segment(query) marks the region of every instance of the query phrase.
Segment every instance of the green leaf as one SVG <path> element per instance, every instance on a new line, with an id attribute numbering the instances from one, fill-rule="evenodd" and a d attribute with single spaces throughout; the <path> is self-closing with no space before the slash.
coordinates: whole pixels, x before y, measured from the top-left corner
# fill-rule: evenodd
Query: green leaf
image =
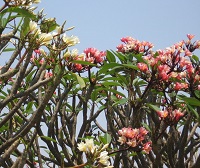
<path id="1" fill-rule="evenodd" d="M 137 152 L 133 152 L 129 154 L 129 158 L 131 156 L 137 156 Z"/>
<path id="2" fill-rule="evenodd" d="M 26 82 L 28 82 L 32 81 L 32 80 L 34 76 L 33 74 L 34 74 L 36 70 L 31 71 L 29 74 L 28 74 L 26 78 Z"/>
<path id="3" fill-rule="evenodd" d="M 25 112 L 27 114 L 29 114 L 33 112 L 33 107 L 32 109 L 33 105 L 33 102 L 31 101 L 32 102 L 28 102 Z"/>
<path id="4" fill-rule="evenodd" d="M 134 56 L 138 61 L 138 62 L 147 63 L 143 58 L 142 56 L 144 55 L 141 53 L 139 54 L 138 54 Z"/>
<path id="5" fill-rule="evenodd" d="M 8 52 L 16 50 L 16 48 L 5 48 L 5 50 L 4 48 L 2 52 Z"/>
<path id="6" fill-rule="evenodd" d="M 135 70 L 139 70 L 139 69 L 136 65 L 130 64 L 123 64 L 121 65 L 127 68 L 130 68 Z"/>
<path id="7" fill-rule="evenodd" d="M 97 65 L 86 61 L 76 60 L 74 60 L 70 62 L 75 63 L 83 65 L 95 66 Z"/>
<path id="8" fill-rule="evenodd" d="M 109 62 L 116 62 L 116 60 L 114 54 L 108 50 L 107 51 L 106 57 Z"/>
<path id="9" fill-rule="evenodd" d="M 157 111 L 161 111 L 162 110 L 158 107 L 152 104 L 147 103 L 146 105 L 157 112 Z"/>
<path id="10" fill-rule="evenodd" d="M 123 54 L 119 52 L 115 52 L 115 54 L 121 62 L 121 63 L 125 63 L 127 60 L 124 54 Z"/>
<path id="11" fill-rule="evenodd" d="M 42 20 L 41 24 L 40 25 L 41 32 L 46 33 L 48 33 L 56 29 L 57 26 L 60 26 L 56 23 L 56 19 L 54 18 L 48 18 L 50 19 L 46 19 Z"/>
<path id="12" fill-rule="evenodd" d="M 4 126 L 0 127 L 0 132 L 3 133 L 1 132 L 5 131 L 9 129 L 8 125 L 2 125 Z"/>
<path id="13" fill-rule="evenodd" d="M 81 89 L 85 87 L 86 86 L 85 82 L 82 77 L 81 77 L 77 74 L 74 73 L 74 74 L 76 77 L 79 84 L 81 88 Z"/>
<path id="14" fill-rule="evenodd" d="M 40 136 L 40 137 L 45 139 L 49 141 L 51 141 L 56 143 L 58 142 L 54 139 L 47 136 Z"/>
<path id="15" fill-rule="evenodd" d="M 199 115 L 197 111 L 191 106 L 188 104 L 187 105 L 188 109 L 195 115 L 197 119 L 199 119 Z"/>
<path id="16" fill-rule="evenodd" d="M 118 104 L 122 105 L 126 103 L 127 103 L 128 99 L 129 98 L 123 98 L 113 104 L 112 106 L 118 105 Z"/>
<path id="17" fill-rule="evenodd" d="M 104 73 L 105 73 L 110 69 L 114 69 L 123 67 L 122 66 L 122 65 L 118 63 L 111 62 L 111 63 L 104 64 L 103 67 L 102 65 L 100 71 L 99 69 L 99 74 Z"/>
<path id="18" fill-rule="evenodd" d="M 176 97 L 178 98 L 185 101 L 187 104 L 196 106 L 200 106 L 200 101 L 195 98 L 191 97 L 179 96 Z"/>
<path id="19" fill-rule="evenodd" d="M 26 17 L 23 19 L 23 23 L 21 27 L 20 36 L 22 38 L 24 38 L 27 34 L 29 30 L 29 26 L 30 18 Z"/>
<path id="20" fill-rule="evenodd" d="M 110 134 L 106 133 L 105 132 L 104 136 L 99 136 L 99 140 L 104 144 L 109 144 L 111 142 L 111 138 L 112 139 Z"/>
<path id="21" fill-rule="evenodd" d="M 197 62 L 199 62 L 199 57 L 195 55 L 193 55 L 192 58 L 193 59 Z"/>
<path id="22" fill-rule="evenodd" d="M 108 86 L 121 86 L 121 84 L 117 82 L 111 82 L 105 81 L 107 82 L 103 82 L 103 85 L 107 87 Z"/>
<path id="23" fill-rule="evenodd" d="M 32 19 L 36 19 L 36 17 L 33 13 L 28 10 L 24 8 L 14 7 L 10 7 L 8 8 L 3 10 L 1 13 L 2 14 L 10 13 L 10 12 L 14 13 L 18 13 L 19 15 L 19 16 L 23 17 L 27 17 Z"/>
<path id="24" fill-rule="evenodd" d="M 147 131 L 151 132 L 151 130 L 148 124 L 144 123 L 142 123 L 142 124 L 146 130 L 149 130 Z"/>
<path id="25" fill-rule="evenodd" d="M 107 107 L 103 105 L 99 107 L 99 111 L 103 110 Z"/>

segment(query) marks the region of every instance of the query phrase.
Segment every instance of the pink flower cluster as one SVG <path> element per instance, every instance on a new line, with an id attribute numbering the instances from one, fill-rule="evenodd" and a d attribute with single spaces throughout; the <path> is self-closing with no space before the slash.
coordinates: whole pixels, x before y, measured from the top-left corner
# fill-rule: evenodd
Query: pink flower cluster
<path id="1" fill-rule="evenodd" d="M 123 128 L 122 129 L 118 131 L 118 133 L 120 136 L 118 142 L 122 143 L 120 144 L 123 145 L 121 144 L 126 144 L 131 147 L 136 148 L 134 147 L 139 147 L 139 149 L 140 149 L 144 152 L 148 154 L 151 149 L 152 149 L 151 146 L 151 142 L 149 142 L 143 143 L 144 139 L 145 141 L 145 136 L 146 136 L 148 132 L 145 128 L 141 127 L 138 129 L 136 128 L 134 129 L 130 127 L 127 128 L 125 127 Z"/>
<path id="2" fill-rule="evenodd" d="M 178 109 L 172 110 L 169 108 L 164 110 L 158 111 L 157 110 L 158 117 L 159 115 L 160 120 L 162 120 L 168 124 L 170 125 L 179 121 L 184 114 L 181 110 L 182 109 Z"/>
<path id="3" fill-rule="evenodd" d="M 194 35 L 188 34 L 188 36 L 187 34 L 188 40 L 179 42 L 170 47 L 169 47 L 164 50 L 158 50 L 155 52 L 149 52 L 148 54 L 143 56 L 144 62 L 141 62 L 137 63 L 137 68 L 141 71 L 142 77 L 144 80 L 149 81 L 151 80 L 152 75 L 154 75 L 153 80 L 154 78 L 154 87 L 157 88 L 165 90 L 167 86 L 168 87 L 172 90 L 179 91 L 179 90 L 183 90 L 187 91 L 189 87 L 190 88 L 194 89 L 192 90 L 200 89 L 200 70 L 191 60 L 192 55 L 193 57 L 193 51 L 197 49 L 200 49 L 200 41 L 195 41 L 193 44 L 191 41 L 194 37 Z M 124 53 L 124 51 L 119 49 L 117 50 Z"/>
<path id="4" fill-rule="evenodd" d="M 101 64 L 103 62 L 106 55 L 106 52 L 97 50 L 96 48 L 88 48 L 84 50 L 84 54 L 81 54 L 74 57 L 73 60 L 85 61 L 90 63 L 97 64 Z M 78 63 L 75 63 L 71 65 L 71 69 L 75 72 L 82 72 L 88 69 L 88 66 L 87 65 L 83 65 Z"/>
<path id="5" fill-rule="evenodd" d="M 125 38 L 121 38 L 121 41 L 125 44 L 121 44 L 117 46 L 117 50 L 118 52 L 127 53 L 144 53 L 149 51 L 153 48 L 153 44 L 149 42 L 145 41 L 140 42 L 140 41 L 135 39 L 131 37 L 123 37 Z"/>

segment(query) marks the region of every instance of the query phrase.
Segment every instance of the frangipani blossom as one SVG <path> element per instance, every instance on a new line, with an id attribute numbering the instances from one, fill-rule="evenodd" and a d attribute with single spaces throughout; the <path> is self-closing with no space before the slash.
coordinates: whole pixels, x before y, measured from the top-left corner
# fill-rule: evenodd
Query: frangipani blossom
<path id="1" fill-rule="evenodd" d="M 109 166 L 110 165 L 108 153 L 107 151 L 104 151 L 100 153 L 99 160 L 98 162 L 105 166 Z"/>
<path id="2" fill-rule="evenodd" d="M 37 23 L 33 21 L 30 21 L 29 24 L 29 29 L 31 33 L 35 32 L 37 29 Z"/>
<path id="3" fill-rule="evenodd" d="M 52 34 L 48 33 L 43 33 L 39 34 L 39 38 L 38 41 L 40 44 L 41 45 L 46 45 L 50 44 L 50 43 L 53 38 Z"/>
<path id="4" fill-rule="evenodd" d="M 73 46 L 77 44 L 80 43 L 79 38 L 76 36 L 72 36 L 74 35 L 70 36 L 70 37 L 65 34 L 64 33 L 62 40 L 63 38 L 63 42 L 67 44 L 66 45 L 70 46 L 68 47 Z"/>

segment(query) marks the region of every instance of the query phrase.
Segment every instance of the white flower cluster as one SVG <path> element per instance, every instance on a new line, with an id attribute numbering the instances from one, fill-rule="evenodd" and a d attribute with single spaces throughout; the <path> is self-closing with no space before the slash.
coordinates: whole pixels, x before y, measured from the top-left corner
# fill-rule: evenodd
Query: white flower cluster
<path id="1" fill-rule="evenodd" d="M 16 6 L 31 6 L 33 4 L 37 4 L 41 2 L 41 0 L 6 0 L 6 2 Z"/>
<path id="2" fill-rule="evenodd" d="M 93 160 L 93 163 L 96 163 L 97 160 L 98 165 L 101 167 L 107 168 L 111 168 L 114 166 L 110 166 L 110 163 L 108 153 L 106 150 L 107 149 L 109 144 L 106 144 L 102 146 L 99 146 L 94 144 L 94 140 L 92 139 L 85 139 L 85 142 L 80 142 L 78 145 L 78 149 L 83 152 L 85 152 L 87 159 L 89 159 L 91 163 L 91 160 Z"/>
<path id="3" fill-rule="evenodd" d="M 62 28 L 58 27 L 56 29 L 57 32 L 53 32 L 52 34 L 50 33 L 41 33 L 41 31 L 38 27 L 37 29 L 37 23 L 33 21 L 30 21 L 29 24 L 29 32 L 34 35 L 34 37 L 38 36 L 37 41 L 40 45 L 46 45 L 50 44 L 50 43 L 53 38 L 53 36 L 56 36 L 60 34 L 61 33 L 61 29 Z M 79 41 L 78 37 L 74 36 L 69 37 L 64 34 L 62 39 L 63 41 L 68 47 L 73 46 L 79 43 Z"/>

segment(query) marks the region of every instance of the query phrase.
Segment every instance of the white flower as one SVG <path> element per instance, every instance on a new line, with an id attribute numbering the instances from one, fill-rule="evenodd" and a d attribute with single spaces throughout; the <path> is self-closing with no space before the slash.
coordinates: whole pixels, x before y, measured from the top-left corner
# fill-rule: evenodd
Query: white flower
<path id="1" fill-rule="evenodd" d="M 84 152 L 91 153 L 93 154 L 96 148 L 96 145 L 95 147 L 93 139 L 85 139 L 85 143 L 83 142 L 82 142 L 78 144 L 78 148 L 79 150 Z"/>
<path id="2" fill-rule="evenodd" d="M 96 148 L 96 145 L 95 147 L 93 139 L 85 139 L 85 141 L 87 148 L 89 152 L 94 153 L 94 152 Z"/>
<path id="3" fill-rule="evenodd" d="M 33 3 L 37 4 L 41 2 L 41 0 L 33 0 Z"/>
<path id="4" fill-rule="evenodd" d="M 109 166 L 110 164 L 111 163 L 107 160 L 109 159 L 108 152 L 106 151 L 104 151 L 100 153 L 99 159 L 99 163 L 104 164 L 102 165 Z"/>
<path id="5" fill-rule="evenodd" d="M 80 43 L 80 42 L 77 36 L 73 36 L 73 35 L 70 37 L 66 36 L 66 34 L 64 34 L 63 37 L 63 41 L 69 46 L 73 46 L 79 43 Z"/>
<path id="6" fill-rule="evenodd" d="M 33 21 L 31 21 L 30 20 L 29 25 L 30 32 L 35 32 L 37 29 L 37 23 Z"/>
<path id="7" fill-rule="evenodd" d="M 119 136 L 118 142 L 120 142 L 120 145 L 124 144 L 126 141 L 126 137 L 125 136 L 121 136 L 120 138 Z"/>
<path id="8" fill-rule="evenodd" d="M 106 150 L 104 149 L 108 148 L 109 144 L 108 143 L 104 145 L 101 150 Z"/>
<path id="9" fill-rule="evenodd" d="M 41 45 L 46 45 L 50 43 L 50 42 L 53 38 L 52 34 L 48 33 L 41 33 L 39 36 L 39 41 Z"/>
<path id="10" fill-rule="evenodd" d="M 79 49 L 73 49 L 71 52 L 71 56 L 74 57 L 76 57 L 77 56 L 79 51 L 77 50 Z"/>
<path id="11" fill-rule="evenodd" d="M 83 152 L 86 152 L 87 151 L 87 147 L 85 143 L 84 142 L 80 142 L 78 145 L 78 149 Z"/>

